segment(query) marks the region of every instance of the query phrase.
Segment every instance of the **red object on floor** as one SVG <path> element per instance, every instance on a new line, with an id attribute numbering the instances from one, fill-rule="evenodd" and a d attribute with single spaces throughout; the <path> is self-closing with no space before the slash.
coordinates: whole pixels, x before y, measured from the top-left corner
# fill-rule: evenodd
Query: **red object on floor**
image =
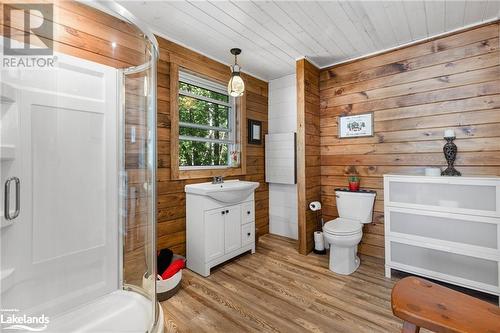
<path id="1" fill-rule="evenodd" d="M 171 277 L 177 273 L 177 272 L 185 267 L 185 260 L 183 259 L 177 259 L 173 261 L 163 273 L 161 276 L 163 280 L 165 280 Z"/>

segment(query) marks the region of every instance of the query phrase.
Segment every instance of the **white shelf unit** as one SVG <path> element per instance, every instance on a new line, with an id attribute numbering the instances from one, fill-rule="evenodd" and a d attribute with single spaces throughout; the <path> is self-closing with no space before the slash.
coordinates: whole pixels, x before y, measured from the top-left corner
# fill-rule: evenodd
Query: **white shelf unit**
<path id="1" fill-rule="evenodd" d="M 16 148 L 15 143 L 17 139 L 18 128 L 18 124 L 17 120 L 18 114 L 15 103 L 16 103 L 16 96 L 18 92 L 17 88 L 3 82 L 0 85 L 0 162 L 15 160 Z"/>
<path id="2" fill-rule="evenodd" d="M 0 104 L 10 104 L 15 103 L 16 98 L 15 97 L 17 93 L 17 89 L 11 85 L 8 84 L 4 82 L 0 83 Z"/>
<path id="3" fill-rule="evenodd" d="M 500 296 L 500 177 L 442 177 L 391 175 L 384 175 L 385 263 L 385 276 L 391 277 L 391 268 Z"/>
<path id="4" fill-rule="evenodd" d="M 13 160 L 15 157 L 15 153 L 16 151 L 14 146 L 12 145 L 0 145 L 0 161 L 4 161 Z"/>

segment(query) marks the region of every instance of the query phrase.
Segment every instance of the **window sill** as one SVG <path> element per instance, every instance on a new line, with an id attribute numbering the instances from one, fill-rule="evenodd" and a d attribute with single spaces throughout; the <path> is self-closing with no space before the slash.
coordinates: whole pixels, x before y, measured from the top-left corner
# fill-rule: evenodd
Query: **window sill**
<path id="1" fill-rule="evenodd" d="M 183 166 L 179 167 L 179 170 L 182 171 L 203 170 L 224 170 L 232 168 L 236 168 L 225 165 L 221 165 L 219 166 Z"/>
<path id="2" fill-rule="evenodd" d="M 236 168 L 232 167 L 212 168 L 205 168 L 179 169 L 178 173 L 178 177 L 174 177 L 172 178 L 182 180 L 185 179 L 189 179 L 210 178 L 216 176 L 228 177 L 231 176 L 241 176 L 246 174 L 241 166 Z"/>

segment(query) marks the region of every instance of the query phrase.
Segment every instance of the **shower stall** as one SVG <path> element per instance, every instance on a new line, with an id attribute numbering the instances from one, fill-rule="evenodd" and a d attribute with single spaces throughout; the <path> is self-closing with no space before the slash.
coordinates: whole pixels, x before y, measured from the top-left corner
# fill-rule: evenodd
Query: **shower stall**
<path id="1" fill-rule="evenodd" d="M 163 314 L 156 298 L 155 282 L 156 269 L 156 64 L 158 49 L 154 36 L 115 2 L 93 2 L 89 4 L 62 2 L 46 3 L 53 7 L 29 7 L 29 0 L 19 6 L 15 4 L 3 5 L 3 12 L 9 11 L 9 21 L 3 21 L 2 58 L 9 58 L 10 63 L 3 60 L 0 75 L 0 178 L 1 183 L 0 268 L 0 331 L 10 330 L 56 332 L 163 332 Z M 51 20 L 52 31 L 28 29 L 25 25 L 35 20 Z M 24 54 L 25 50 L 40 49 L 47 40 L 52 40 L 51 54 Z M 34 66 L 25 66 L 29 58 L 35 58 Z M 8 54 L 7 49 L 20 51 L 15 56 Z M 49 8 L 49 16 L 43 11 Z"/>

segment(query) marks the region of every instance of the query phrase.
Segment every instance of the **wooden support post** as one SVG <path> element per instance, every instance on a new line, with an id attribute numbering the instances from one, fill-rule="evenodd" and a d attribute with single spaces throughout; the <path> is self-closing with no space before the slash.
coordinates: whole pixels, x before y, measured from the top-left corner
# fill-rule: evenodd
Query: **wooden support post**
<path id="1" fill-rule="evenodd" d="M 416 326 L 416 325 L 406 321 L 404 321 L 402 329 L 402 333 L 419 333 L 420 329 L 420 327 Z"/>

